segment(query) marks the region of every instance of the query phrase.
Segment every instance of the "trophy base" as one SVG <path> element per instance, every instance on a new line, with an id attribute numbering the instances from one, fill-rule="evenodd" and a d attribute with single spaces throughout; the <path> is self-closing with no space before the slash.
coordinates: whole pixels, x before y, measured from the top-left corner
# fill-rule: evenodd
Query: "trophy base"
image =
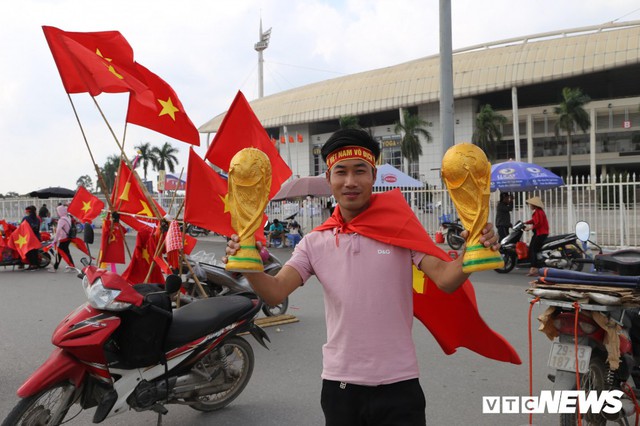
<path id="1" fill-rule="evenodd" d="M 464 273 L 469 273 L 495 269 L 504 267 L 504 262 L 500 253 L 487 248 L 480 244 L 467 247 L 463 258 L 463 265 L 462 269 Z"/>
<path id="2" fill-rule="evenodd" d="M 264 270 L 263 262 L 261 257 L 255 246 L 251 247 L 247 247 L 241 246 L 241 247 L 234 256 L 229 256 L 228 261 L 224 269 L 231 272 L 249 273 L 254 272 L 263 272 Z"/>

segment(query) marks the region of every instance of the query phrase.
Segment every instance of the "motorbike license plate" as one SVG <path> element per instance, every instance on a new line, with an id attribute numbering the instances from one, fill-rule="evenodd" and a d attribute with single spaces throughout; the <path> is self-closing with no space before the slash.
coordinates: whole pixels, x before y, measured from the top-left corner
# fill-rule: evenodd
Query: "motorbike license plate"
<path id="1" fill-rule="evenodd" d="M 567 343 L 553 342 L 550 353 L 548 362 L 548 366 L 556 369 L 574 372 L 576 371 L 576 346 L 572 343 Z M 579 373 L 586 373 L 589 368 L 589 364 L 592 348 L 588 346 L 578 345 L 577 349 L 578 369 Z"/>

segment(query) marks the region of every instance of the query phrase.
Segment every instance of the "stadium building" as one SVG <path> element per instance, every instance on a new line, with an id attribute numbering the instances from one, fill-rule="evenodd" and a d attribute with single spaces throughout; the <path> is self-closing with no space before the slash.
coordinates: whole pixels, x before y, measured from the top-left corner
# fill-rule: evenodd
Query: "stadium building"
<path id="1" fill-rule="evenodd" d="M 455 143 L 470 141 L 474 130 L 475 117 L 482 105 L 489 104 L 507 119 L 497 153 L 497 162 L 516 157 L 515 140 L 520 146 L 520 160 L 537 163 L 565 176 L 567 166 L 566 136 L 563 132 L 556 136 L 554 108 L 560 103 L 563 87 L 579 88 L 592 99 L 585 107 L 591 118 L 591 126 L 586 134 L 577 129 L 573 136 L 571 163 L 573 174 L 595 178 L 608 173 L 625 171 L 640 172 L 640 20 L 538 34 L 468 47 L 453 52 L 454 107 Z M 427 184 L 440 186 L 439 170 L 443 153 L 440 135 L 439 102 L 439 56 L 435 55 L 400 64 L 307 85 L 251 101 L 251 106 L 296 176 L 318 175 L 326 169 L 321 159 L 320 148 L 334 130 L 338 129 L 340 116 L 356 116 L 363 128 L 368 129 L 382 145 L 382 161 L 401 169 L 400 136 L 393 129 L 406 109 L 433 124 L 426 128 L 432 135 L 433 142 L 422 141 L 423 152 L 414 174 Z M 199 132 L 211 134 L 216 132 L 224 116 L 220 114 L 200 127 Z"/>

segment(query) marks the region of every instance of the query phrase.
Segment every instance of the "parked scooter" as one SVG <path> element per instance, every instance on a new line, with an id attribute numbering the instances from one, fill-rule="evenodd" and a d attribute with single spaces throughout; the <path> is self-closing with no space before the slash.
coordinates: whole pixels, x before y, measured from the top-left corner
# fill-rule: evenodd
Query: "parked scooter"
<path id="1" fill-rule="evenodd" d="M 598 256 L 606 257 L 606 263 L 600 263 L 600 271 L 589 273 L 581 272 L 573 273 L 561 271 L 559 275 L 574 275 L 576 280 L 592 282 L 588 291 L 584 287 L 569 285 L 560 289 L 556 283 L 554 289 L 537 287 L 527 290 L 535 297 L 541 297 L 540 304 L 549 308 L 541 317 L 544 325 L 539 329 L 551 337 L 555 335 L 547 365 L 555 371 L 547 377 L 554 383 L 554 390 L 576 390 L 577 378 L 580 384 L 580 390 L 601 392 L 615 390 L 625 392 L 620 399 L 621 409 L 614 413 L 595 410 L 580 414 L 585 425 L 606 425 L 608 420 L 623 425 L 629 425 L 629 418 L 636 414 L 637 394 L 640 387 L 640 370 L 638 366 L 640 351 L 640 305 L 634 307 L 628 301 L 624 302 L 609 291 L 623 271 L 635 273 L 636 277 L 628 277 L 636 280 L 640 274 L 640 250 L 626 250 L 622 258 L 611 255 L 597 255 L 591 259 L 584 259 L 579 262 L 597 264 Z M 581 241 L 588 242 L 589 228 L 585 222 L 579 222 L 576 226 L 576 234 Z M 560 425 L 577 425 L 577 413 L 563 413 L 560 418 Z M 576 321 L 576 310 L 571 297 L 581 299 Z M 632 251 L 636 253 L 633 261 L 628 253 Z M 631 284 L 632 289 L 638 284 Z M 602 292 L 598 291 L 597 287 L 602 288 Z M 580 296 L 576 291 L 583 292 Z"/>
<path id="2" fill-rule="evenodd" d="M 183 404 L 200 411 L 213 411 L 225 407 L 241 393 L 249 381 L 254 367 L 254 354 L 251 345 L 239 335 L 247 331 L 262 345 L 266 347 L 267 334 L 253 322 L 261 307 L 261 301 L 254 295 L 249 293 L 217 298 L 199 299 L 172 312 L 170 293 L 177 292 L 182 284 L 179 276 L 169 275 L 165 288 L 155 284 L 139 284 L 132 286 L 119 275 L 88 265 L 79 273 L 88 301 L 68 315 L 54 330 L 52 341 L 56 348 L 45 362 L 26 381 L 17 392 L 21 399 L 1 425 L 60 425 L 81 411 L 96 407 L 92 421 L 97 424 L 112 416 L 132 410 L 157 412 L 159 425 L 163 414 L 167 413 L 166 404 Z"/>
<path id="3" fill-rule="evenodd" d="M 442 232 L 449 246 L 454 250 L 459 250 L 463 246 L 465 242 L 464 238 L 459 235 L 464 231 L 464 229 L 458 218 L 455 222 L 442 222 L 441 226 L 443 230 Z"/>
<path id="4" fill-rule="evenodd" d="M 0 249 L 0 265 L 5 267 L 10 266 L 14 267 L 19 266 L 26 267 L 30 266 L 28 262 L 23 261 L 19 253 L 6 246 L 1 248 Z M 42 241 L 41 246 L 38 250 L 38 263 L 36 266 L 41 269 L 45 268 L 50 264 L 52 259 L 50 253 L 47 252 L 52 243 L 52 242 L 48 240 L 46 241 Z"/>
<path id="5" fill-rule="evenodd" d="M 586 254 L 577 238 L 575 233 L 570 233 L 551 236 L 547 237 L 541 249 L 538 253 L 538 259 L 539 263 L 547 267 L 580 271 L 583 267 L 583 263 L 575 260 L 586 258 Z M 518 221 L 513 227 L 509 235 L 502 239 L 500 243 L 501 245 L 500 252 L 504 260 L 504 267 L 494 270 L 499 273 L 509 273 L 517 266 L 530 267 L 528 245 L 521 240 L 524 233 L 525 225 L 522 221 Z"/>
<path id="6" fill-rule="evenodd" d="M 210 232 L 209 230 L 192 224 L 188 224 L 186 230 L 187 234 L 193 237 L 197 237 L 201 235 L 207 236 L 211 233 Z"/>
<path id="7" fill-rule="evenodd" d="M 223 264 L 216 264 L 213 259 L 207 262 L 197 260 L 192 257 L 187 256 L 187 260 L 191 263 L 192 268 L 203 287 L 203 289 L 208 297 L 215 297 L 246 293 L 256 294 L 247 279 L 240 273 L 227 271 Z M 274 306 L 263 304 L 262 310 L 266 316 L 275 316 L 285 314 L 288 308 L 288 296 L 282 303 Z M 275 275 L 281 270 L 282 266 L 281 262 L 273 255 L 269 253 L 269 257 L 264 266 L 264 272 L 271 275 Z M 193 274 L 189 274 L 184 285 L 187 295 L 193 297 L 198 297 L 198 293 L 196 288 L 196 284 L 193 278 Z"/>

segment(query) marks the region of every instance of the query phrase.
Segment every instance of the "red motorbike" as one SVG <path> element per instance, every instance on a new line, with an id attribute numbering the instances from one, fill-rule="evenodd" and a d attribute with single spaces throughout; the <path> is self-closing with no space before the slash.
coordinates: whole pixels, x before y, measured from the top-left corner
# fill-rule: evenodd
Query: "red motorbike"
<path id="1" fill-rule="evenodd" d="M 166 285 L 150 284 L 129 285 L 120 275 L 87 265 L 79 274 L 88 300 L 65 318 L 53 332 L 52 343 L 57 347 L 46 360 L 16 392 L 21 399 L 1 425 L 60 425 L 82 411 L 95 407 L 93 422 L 98 424 L 107 418 L 130 410 L 143 411 L 148 410 L 158 413 L 158 422 L 167 411 L 166 404 L 185 404 L 199 411 L 213 411 L 225 407 L 241 393 L 249 381 L 254 367 L 254 356 L 251 345 L 238 334 L 248 332 L 265 348 L 269 337 L 254 321 L 262 306 L 255 294 L 242 294 L 197 300 L 173 311 L 170 294 L 178 291 L 182 283 L 178 276 L 168 275 Z"/>

